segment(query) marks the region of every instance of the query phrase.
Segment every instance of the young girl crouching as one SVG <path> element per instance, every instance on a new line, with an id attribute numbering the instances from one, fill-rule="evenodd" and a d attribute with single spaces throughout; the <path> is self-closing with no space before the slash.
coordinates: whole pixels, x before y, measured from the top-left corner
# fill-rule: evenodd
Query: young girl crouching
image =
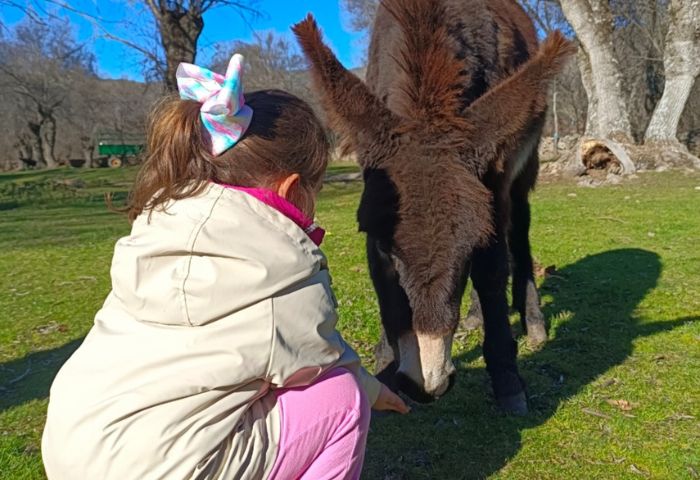
<path id="1" fill-rule="evenodd" d="M 181 98 L 164 101 L 153 112 L 148 129 L 147 157 L 132 192 L 128 213 L 133 225 L 131 234 L 117 242 L 111 269 L 112 289 L 82 345 L 64 365 L 53 382 L 41 450 L 49 479 L 337 479 L 360 477 L 369 422 L 369 404 L 379 410 L 408 411 L 401 400 L 362 368 L 358 357 L 336 330 L 337 315 L 326 259 L 319 248 L 324 233 L 312 220 L 330 151 L 325 132 L 309 106 L 290 94 L 273 90 L 241 95 L 241 56 L 234 56 L 225 77 L 186 63 L 177 71 Z"/>

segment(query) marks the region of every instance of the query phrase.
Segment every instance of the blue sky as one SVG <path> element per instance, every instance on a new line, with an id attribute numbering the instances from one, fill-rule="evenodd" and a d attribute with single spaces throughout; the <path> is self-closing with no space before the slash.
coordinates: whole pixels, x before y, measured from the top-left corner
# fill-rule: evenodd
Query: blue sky
<path id="1" fill-rule="evenodd" d="M 305 17 L 308 12 L 314 13 L 325 34 L 326 39 L 347 67 L 358 66 L 363 56 L 363 35 L 351 31 L 348 26 L 349 22 L 338 1 L 330 0 L 259 0 L 259 7 L 265 14 L 251 25 L 253 30 L 241 20 L 239 16 L 229 8 L 214 9 L 205 15 L 205 27 L 199 42 L 198 62 L 205 64 L 212 54 L 217 43 L 235 40 L 251 41 L 253 37 L 253 31 L 270 32 L 290 36 L 290 26 Z M 96 56 L 98 75 L 105 77 L 141 80 L 141 56 L 132 49 L 114 41 L 105 39 L 100 31 L 87 20 L 78 15 L 64 12 L 57 12 L 58 15 L 68 17 L 74 26 L 76 34 L 80 41 L 90 44 Z M 138 43 L 144 41 L 133 32 L 138 28 L 128 28 L 126 20 L 133 21 L 134 26 L 141 24 L 139 10 L 131 6 L 134 2 L 114 0 L 67 0 L 71 5 L 79 10 L 107 20 L 112 23 L 104 23 L 110 32 Z M 0 6 L 0 19 L 8 28 L 22 20 L 23 13 L 15 9 Z"/>

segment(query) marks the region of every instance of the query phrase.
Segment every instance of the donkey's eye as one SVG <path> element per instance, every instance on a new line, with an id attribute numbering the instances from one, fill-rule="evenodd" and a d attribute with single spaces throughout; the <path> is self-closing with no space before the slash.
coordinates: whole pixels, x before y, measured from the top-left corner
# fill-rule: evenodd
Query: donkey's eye
<path id="1" fill-rule="evenodd" d="M 399 256 L 393 253 L 390 256 L 393 265 L 395 270 L 398 272 L 402 271 L 403 267 L 403 262 Z"/>
<path id="2" fill-rule="evenodd" d="M 390 239 L 394 236 L 395 227 L 398 221 L 397 215 L 398 209 L 398 195 L 394 185 L 385 170 L 379 169 L 364 169 L 365 184 L 357 214 L 360 231 L 367 233 L 376 239 Z M 386 254 L 391 250 L 387 247 Z"/>
<path id="3" fill-rule="evenodd" d="M 392 250 L 390 241 L 385 239 L 384 239 L 377 241 L 376 246 L 377 244 L 377 248 L 382 255 L 387 256 L 391 256 Z"/>

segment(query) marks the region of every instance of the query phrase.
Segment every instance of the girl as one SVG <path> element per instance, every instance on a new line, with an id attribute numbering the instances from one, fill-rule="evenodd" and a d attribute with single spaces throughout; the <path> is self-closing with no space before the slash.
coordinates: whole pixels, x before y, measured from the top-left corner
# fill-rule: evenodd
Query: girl
<path id="1" fill-rule="evenodd" d="M 225 77 L 192 65 L 182 64 L 177 72 L 181 99 L 165 101 L 151 114 L 146 160 L 133 189 L 128 212 L 133 225 L 132 234 L 117 242 L 111 270 L 112 290 L 84 342 L 59 372 L 52 386 L 41 450 L 49 479 L 291 479 L 358 478 L 363 461 L 371 405 L 378 410 L 408 411 L 404 402 L 360 367 L 359 358 L 335 329 L 337 317 L 325 257 L 318 248 L 324 232 L 311 221 L 330 152 L 324 131 L 310 108 L 298 98 L 276 90 L 241 95 L 241 55 L 233 56 Z"/>

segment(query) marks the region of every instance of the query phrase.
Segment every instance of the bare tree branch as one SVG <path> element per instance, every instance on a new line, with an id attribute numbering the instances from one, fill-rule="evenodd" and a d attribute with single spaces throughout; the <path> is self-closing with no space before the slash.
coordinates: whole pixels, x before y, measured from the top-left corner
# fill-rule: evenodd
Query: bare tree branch
<path id="1" fill-rule="evenodd" d="M 235 8 L 237 13 L 250 28 L 250 20 L 260 15 L 257 5 L 259 0 L 140 0 L 140 4 L 145 6 L 153 18 L 159 44 L 163 51 L 152 50 L 136 41 L 117 34 L 105 26 L 105 20 L 77 9 L 70 5 L 67 0 L 46 0 L 65 10 L 79 15 L 90 22 L 101 34 L 103 38 L 118 42 L 134 50 L 147 59 L 159 78 L 163 79 L 168 90 L 174 91 L 176 87 L 175 73 L 178 64 L 182 62 L 192 63 L 196 59 L 199 38 L 204 27 L 203 13 L 214 8 L 226 7 Z"/>
<path id="2" fill-rule="evenodd" d="M 147 6 L 148 6 L 152 13 L 155 18 L 160 18 L 163 11 L 164 10 L 162 1 L 160 5 L 156 5 L 154 1 L 155 0 L 144 0 Z"/>

